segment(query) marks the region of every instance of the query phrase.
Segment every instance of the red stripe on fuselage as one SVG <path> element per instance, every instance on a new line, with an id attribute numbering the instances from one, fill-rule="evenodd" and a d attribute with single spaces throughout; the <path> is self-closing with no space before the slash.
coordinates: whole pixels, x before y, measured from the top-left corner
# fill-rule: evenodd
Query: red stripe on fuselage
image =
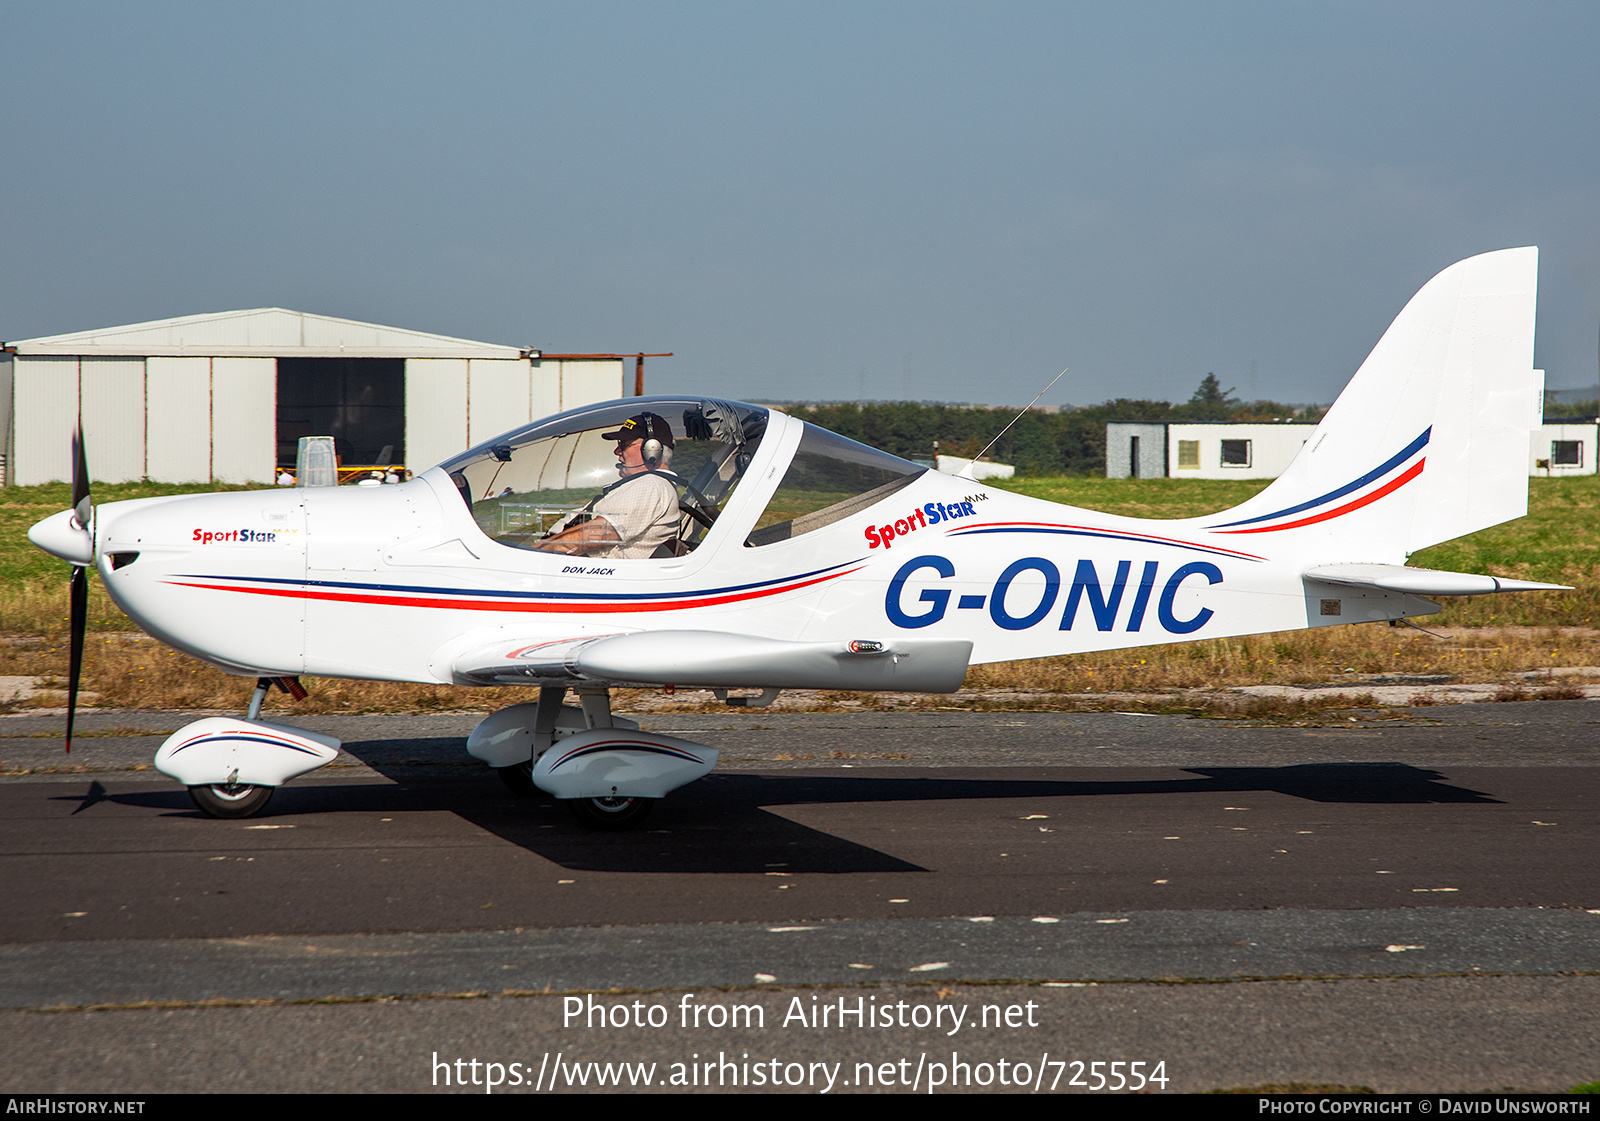
<path id="1" fill-rule="evenodd" d="M 1167 544 L 1231 554 L 1244 559 L 1261 560 L 1266 559 L 1252 554 L 1217 546 L 1134 531 L 1058 523 L 1030 522 L 994 522 L 965 524 L 950 530 L 948 536 L 955 537 L 986 529 L 1029 528 L 1066 530 L 1099 535 L 1133 542 Z"/>
<path id="2" fill-rule="evenodd" d="M 617 601 L 597 603 L 576 603 L 561 601 L 490 601 L 428 597 L 407 598 L 402 596 L 330 591 L 310 588 L 302 590 L 234 586 L 180 581 L 167 581 L 176 586 L 288 598 L 381 605 L 498 612 L 575 613 L 605 613 L 682 610 L 746 601 L 797 590 L 859 571 L 860 567 L 845 572 L 822 576 L 786 586 L 743 593 L 668 601 Z"/>
<path id="3" fill-rule="evenodd" d="M 1382 487 L 1358 499 L 1327 512 L 1296 521 L 1270 526 L 1214 531 L 1221 533 L 1261 533 L 1296 528 L 1328 520 L 1363 507 L 1391 493 L 1415 478 L 1423 469 L 1426 461 L 1424 457 L 1403 474 Z"/>

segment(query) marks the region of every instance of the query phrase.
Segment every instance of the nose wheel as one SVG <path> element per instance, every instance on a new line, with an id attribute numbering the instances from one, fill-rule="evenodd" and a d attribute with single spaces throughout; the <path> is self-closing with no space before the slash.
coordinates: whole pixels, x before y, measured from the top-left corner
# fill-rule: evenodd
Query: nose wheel
<path id="1" fill-rule="evenodd" d="M 629 797 L 574 798 L 565 802 L 569 810 L 580 823 L 590 828 L 601 830 L 620 831 L 635 828 L 642 823 L 649 813 L 656 799 Z"/>
<path id="2" fill-rule="evenodd" d="M 226 819 L 238 819 L 251 817 L 264 808 L 270 799 L 275 788 L 267 786 L 232 783 L 188 786 L 188 790 L 195 805 L 208 816 Z"/>

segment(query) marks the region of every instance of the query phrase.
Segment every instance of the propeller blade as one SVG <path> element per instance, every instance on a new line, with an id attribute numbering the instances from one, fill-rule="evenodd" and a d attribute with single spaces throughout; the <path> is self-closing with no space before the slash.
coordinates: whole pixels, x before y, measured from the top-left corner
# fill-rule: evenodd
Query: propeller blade
<path id="1" fill-rule="evenodd" d="M 92 505 L 90 501 L 90 483 L 86 459 L 85 443 L 80 423 L 75 429 L 73 439 L 72 505 L 76 519 L 81 527 L 89 529 L 92 512 Z"/>
<path id="2" fill-rule="evenodd" d="M 87 601 L 88 581 L 86 568 L 74 565 L 72 571 L 70 589 L 70 625 L 68 709 L 65 738 L 66 752 L 70 753 L 81 674 L 87 617 Z"/>
<path id="3" fill-rule="evenodd" d="M 87 600 L 88 584 L 87 567 L 80 565 L 73 565 L 70 586 L 70 630 L 68 707 L 65 737 L 66 752 L 70 754 L 81 675 L 85 634 L 87 622 Z M 90 500 L 90 483 L 81 418 L 73 434 L 72 502 L 75 519 L 80 527 L 92 533 L 92 504 Z M 94 553 L 91 536 L 90 557 Z"/>

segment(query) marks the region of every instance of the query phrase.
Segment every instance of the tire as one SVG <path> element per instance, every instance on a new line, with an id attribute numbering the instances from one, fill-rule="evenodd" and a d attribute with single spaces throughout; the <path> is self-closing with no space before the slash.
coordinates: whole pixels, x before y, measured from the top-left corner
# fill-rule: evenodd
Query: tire
<path id="1" fill-rule="evenodd" d="M 532 782 L 532 772 L 534 760 L 530 759 L 521 763 L 495 769 L 498 775 L 508 789 L 519 798 L 530 798 L 548 795 Z"/>
<path id="2" fill-rule="evenodd" d="M 573 815 L 581 824 L 593 829 L 611 831 L 619 831 L 633 829 L 640 825 L 648 815 L 654 803 L 655 799 L 607 797 L 568 800 L 566 804 Z"/>
<path id="3" fill-rule="evenodd" d="M 188 790 L 196 806 L 208 816 L 225 819 L 238 819 L 251 817 L 261 811 L 267 804 L 276 788 L 269 786 L 238 784 L 229 785 L 215 784 L 190 786 Z"/>

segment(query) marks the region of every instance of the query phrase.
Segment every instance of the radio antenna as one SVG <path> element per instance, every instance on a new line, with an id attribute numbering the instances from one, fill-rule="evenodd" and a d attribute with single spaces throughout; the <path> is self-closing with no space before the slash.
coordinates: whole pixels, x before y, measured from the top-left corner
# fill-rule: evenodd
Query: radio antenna
<path id="1" fill-rule="evenodd" d="M 1038 393 L 1033 401 L 1016 415 L 983 449 L 967 466 L 957 473 L 957 477 L 975 478 L 972 472 L 975 465 L 1004 435 L 1015 423 L 1041 399 L 1066 372 L 1069 368 L 1065 368 Z"/>

